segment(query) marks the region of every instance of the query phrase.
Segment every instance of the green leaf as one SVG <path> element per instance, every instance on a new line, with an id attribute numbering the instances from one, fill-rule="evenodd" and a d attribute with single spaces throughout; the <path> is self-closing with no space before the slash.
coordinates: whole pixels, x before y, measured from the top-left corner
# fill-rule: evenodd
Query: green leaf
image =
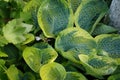
<path id="1" fill-rule="evenodd" d="M 2 59 L 0 59 L 0 80 L 8 80 L 7 77 L 7 75 L 5 73 L 6 68 L 5 65 L 5 61 Z"/>
<path id="2" fill-rule="evenodd" d="M 9 56 L 5 53 L 1 51 L 0 52 L 0 57 L 7 57 Z"/>
<path id="3" fill-rule="evenodd" d="M 33 76 L 32 72 L 26 72 L 24 75 L 23 79 L 21 80 L 36 80 L 34 74 Z"/>
<path id="4" fill-rule="evenodd" d="M 78 62 L 79 64 L 79 60 L 78 55 L 82 53 L 83 54 L 89 54 L 93 53 L 92 54 L 96 52 L 95 50 L 97 45 L 96 44 L 96 43 L 89 33 L 82 29 L 78 28 L 70 28 L 66 29 L 60 32 L 60 33 L 57 37 L 55 43 L 55 47 L 57 51 L 59 51 L 62 56 L 74 62 Z"/>
<path id="5" fill-rule="evenodd" d="M 40 70 L 40 77 L 41 75 L 42 80 L 64 80 L 66 75 L 66 72 L 63 66 L 57 63 L 53 62 L 54 63 L 50 63 L 42 66 Z"/>
<path id="6" fill-rule="evenodd" d="M 110 57 L 114 59 L 118 62 L 119 65 L 120 63 L 120 35 L 118 34 L 103 34 L 101 35 L 100 35 L 96 37 L 95 38 L 98 45 L 98 48 L 104 50 L 102 51 L 106 52 L 106 54 Z"/>
<path id="7" fill-rule="evenodd" d="M 5 65 L 5 61 L 2 59 L 0 59 L 0 72 L 5 70 L 6 69 Z"/>
<path id="8" fill-rule="evenodd" d="M 4 36 L 9 43 L 11 43 L 16 44 L 21 43 L 26 40 L 25 34 L 29 34 L 27 33 L 30 32 L 32 28 L 32 25 L 23 23 L 22 22 L 20 19 L 13 19 L 13 20 L 8 22 L 8 24 L 5 24 L 7 25 L 3 27 L 3 32 Z"/>
<path id="9" fill-rule="evenodd" d="M 6 39 L 1 35 L 0 36 L 0 46 L 2 47 L 8 43 Z"/>
<path id="10" fill-rule="evenodd" d="M 63 80 L 87 80 L 83 74 L 76 72 L 67 72 L 66 78 Z"/>
<path id="11" fill-rule="evenodd" d="M 34 47 L 29 47 L 25 48 L 25 50 L 23 52 L 23 57 L 27 64 L 33 71 L 38 72 L 41 66 L 44 64 L 53 62 L 57 57 L 57 53 L 56 52 L 50 45 L 43 43 L 37 43 L 39 44 L 35 44 Z"/>
<path id="12" fill-rule="evenodd" d="M 7 77 L 8 75 L 9 80 L 21 80 L 23 75 L 22 74 L 15 66 L 16 65 L 11 65 L 6 71 Z"/>
<path id="13" fill-rule="evenodd" d="M 78 8 L 75 14 L 75 25 L 78 27 L 80 27 L 86 30 L 90 33 L 92 33 L 95 27 L 98 23 L 103 17 L 107 11 L 108 9 L 107 5 L 104 0 L 86 0 L 82 1 L 80 6 Z"/>
<path id="14" fill-rule="evenodd" d="M 73 12 L 75 13 L 78 7 L 82 1 L 83 0 L 68 0 L 68 2 L 72 8 Z"/>
<path id="15" fill-rule="evenodd" d="M 58 55 L 56 51 L 53 49 L 55 48 L 53 48 L 47 43 L 46 43 L 42 42 L 44 43 L 39 43 L 32 45 L 37 48 L 41 51 L 42 56 L 42 60 L 41 63 L 43 64 L 50 63 L 54 61 L 56 60 L 54 59 L 56 59 Z"/>
<path id="16" fill-rule="evenodd" d="M 28 2 L 27 3 L 24 8 L 23 11 L 26 12 L 31 11 L 39 7 L 43 1 L 44 0 L 32 0 Z"/>
<path id="17" fill-rule="evenodd" d="M 35 38 L 33 34 L 27 34 L 25 35 L 26 39 L 23 43 L 23 44 L 27 44 L 35 40 Z"/>
<path id="18" fill-rule="evenodd" d="M 120 80 L 120 73 L 118 74 L 116 74 L 109 76 L 107 80 Z"/>
<path id="19" fill-rule="evenodd" d="M 17 63 L 17 59 L 18 60 L 20 56 L 18 48 L 16 46 L 12 44 L 7 44 L 9 45 L 5 45 L 3 49 L 3 52 L 8 55 L 6 62 L 7 62 L 7 65 L 10 65 L 14 63 Z"/>
<path id="20" fill-rule="evenodd" d="M 99 23 L 94 30 L 92 34 L 92 35 L 96 36 L 97 35 L 110 33 L 117 32 L 118 30 L 110 26 L 106 25 L 102 23 Z"/>
<path id="21" fill-rule="evenodd" d="M 44 1 L 42 5 L 40 7 L 38 13 L 38 22 L 43 32 L 46 37 L 51 37 L 49 38 L 54 37 L 58 34 L 58 33 L 68 27 L 72 27 L 73 25 L 73 13 L 71 9 L 69 7 L 66 1 L 64 0 L 47 0 L 45 1 Z"/>
<path id="22" fill-rule="evenodd" d="M 28 47 L 24 49 L 23 53 L 23 57 L 28 66 L 35 72 L 38 72 L 41 66 L 41 61 L 42 57 L 41 59 L 42 55 L 41 53 L 40 55 L 40 50 L 36 48 L 32 47 Z"/>
<path id="23" fill-rule="evenodd" d="M 87 74 L 89 74 L 95 77 L 100 78 L 105 75 L 107 75 L 111 74 L 116 70 L 117 66 L 117 64 L 115 60 L 109 57 L 104 56 L 90 55 L 80 54 L 79 57 L 82 64 L 86 70 Z"/>

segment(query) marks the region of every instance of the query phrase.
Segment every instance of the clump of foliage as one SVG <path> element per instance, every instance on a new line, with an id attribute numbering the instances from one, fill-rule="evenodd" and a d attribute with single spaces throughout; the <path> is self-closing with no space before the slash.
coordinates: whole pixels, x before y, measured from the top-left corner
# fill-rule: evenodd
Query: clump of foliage
<path id="1" fill-rule="evenodd" d="M 114 28 L 105 24 L 107 20 L 107 16 L 109 8 L 110 2 L 109 0 L 33 0 L 29 1 L 25 0 L 0 0 L 0 80 L 90 80 L 116 80 L 120 78 L 120 36 L 117 32 L 117 29 Z"/>

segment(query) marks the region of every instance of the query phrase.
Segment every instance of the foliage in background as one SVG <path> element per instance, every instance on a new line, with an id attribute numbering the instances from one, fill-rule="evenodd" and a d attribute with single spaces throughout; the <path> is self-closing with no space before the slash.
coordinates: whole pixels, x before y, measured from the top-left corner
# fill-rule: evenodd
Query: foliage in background
<path id="1" fill-rule="evenodd" d="M 0 0 L 0 80 L 97 80 L 116 80 L 120 78 L 120 36 L 117 32 L 117 30 L 105 23 L 109 21 L 106 16 L 111 2 L 111 0 Z"/>

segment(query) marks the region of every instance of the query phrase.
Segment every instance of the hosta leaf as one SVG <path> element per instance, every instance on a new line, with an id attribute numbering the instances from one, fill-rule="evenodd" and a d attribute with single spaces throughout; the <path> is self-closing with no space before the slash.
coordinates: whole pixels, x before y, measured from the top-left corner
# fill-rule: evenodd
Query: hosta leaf
<path id="1" fill-rule="evenodd" d="M 96 36 L 97 35 L 110 33 L 114 32 L 118 32 L 116 31 L 118 30 L 110 26 L 106 25 L 102 23 L 99 23 L 94 30 L 92 34 L 92 35 Z"/>
<path id="2" fill-rule="evenodd" d="M 75 13 L 82 0 L 68 0 L 68 1 L 72 8 L 74 13 Z"/>
<path id="3" fill-rule="evenodd" d="M 78 28 L 70 28 L 66 29 L 61 32 L 60 33 L 56 39 L 55 44 L 55 48 L 59 51 L 61 55 L 68 59 L 76 62 L 79 61 L 78 55 L 82 53 L 84 54 L 88 54 L 93 53 L 95 52 L 96 44 L 96 43 L 93 39 L 89 33 L 82 29 Z"/>
<path id="4" fill-rule="evenodd" d="M 120 80 L 120 73 L 118 74 L 116 74 L 109 76 L 107 80 Z"/>
<path id="5" fill-rule="evenodd" d="M 83 1 L 82 1 L 80 6 L 78 8 L 75 14 L 75 25 L 80 27 L 86 30 L 91 33 L 92 33 L 95 27 L 99 21 L 100 21 L 107 11 L 107 4 L 103 1 L 105 0 L 85 0 Z"/>
<path id="6" fill-rule="evenodd" d="M 3 27 L 3 32 L 4 36 L 8 42 L 15 44 L 21 43 L 26 40 L 25 34 L 29 34 L 27 33 L 30 32 L 32 28 L 32 25 L 27 24 L 23 23 L 22 22 L 22 21 L 18 19 L 13 19 L 15 20 L 9 21 L 7 25 Z"/>
<path id="7" fill-rule="evenodd" d="M 66 75 L 66 72 L 63 66 L 57 63 L 53 62 L 54 63 L 50 63 L 42 66 L 40 70 L 40 77 L 41 75 L 42 80 L 64 80 Z"/>
<path id="8" fill-rule="evenodd" d="M 98 77 L 99 78 L 103 76 L 103 75 L 107 75 L 111 74 L 116 70 L 117 66 L 117 64 L 115 60 L 109 57 L 102 56 L 90 55 L 80 54 L 79 57 L 82 64 L 86 70 L 87 74 L 89 74 L 95 77 Z"/>
<path id="9" fill-rule="evenodd" d="M 23 75 L 15 66 L 16 65 L 11 65 L 6 71 L 7 77 L 8 75 L 9 80 L 21 80 Z"/>
<path id="10" fill-rule="evenodd" d="M 46 37 L 55 37 L 59 32 L 68 27 L 72 27 L 73 25 L 73 15 L 72 11 L 69 7 L 66 1 L 64 0 L 48 0 L 44 1 L 42 5 L 40 7 L 38 13 L 38 22 L 40 26 Z"/>
<path id="11" fill-rule="evenodd" d="M 34 44 L 34 47 L 38 48 L 41 52 L 42 56 L 42 62 L 40 63 L 44 64 L 53 62 L 57 57 L 59 55 L 57 53 L 49 44 L 45 43 L 36 43 L 38 44 Z"/>
<path id="12" fill-rule="evenodd" d="M 40 44 L 40 43 L 36 44 L 35 43 L 34 47 L 29 47 L 25 48 L 24 52 L 23 53 L 23 57 L 27 64 L 33 71 L 38 72 L 41 66 L 44 64 L 53 62 L 57 57 L 57 53 L 56 52 L 50 45 L 43 43 Z M 41 47 L 38 47 L 39 46 Z"/>
<path id="13" fill-rule="evenodd" d="M 120 35 L 118 34 L 104 34 L 100 35 L 95 38 L 97 43 L 98 43 L 99 50 L 100 49 L 101 49 L 105 51 L 109 57 L 110 57 L 118 61 L 118 64 L 120 64 Z"/>
<path id="14" fill-rule="evenodd" d="M 33 70 L 33 71 L 38 72 L 41 66 L 41 63 L 42 59 L 41 61 L 42 57 L 41 59 L 42 55 L 41 53 L 40 55 L 40 50 L 36 48 L 32 47 L 28 47 L 24 49 L 26 50 L 23 51 L 23 57 L 28 66 Z"/>
<path id="15" fill-rule="evenodd" d="M 85 75 L 80 74 L 82 73 L 74 72 L 67 72 L 66 78 L 63 80 L 88 80 L 83 76 Z"/>

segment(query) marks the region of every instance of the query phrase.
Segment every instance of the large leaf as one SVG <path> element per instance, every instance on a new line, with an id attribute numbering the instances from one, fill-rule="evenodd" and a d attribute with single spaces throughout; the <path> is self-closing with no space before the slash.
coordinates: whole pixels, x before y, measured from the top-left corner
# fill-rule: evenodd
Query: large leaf
<path id="1" fill-rule="evenodd" d="M 117 32 L 118 30 L 110 26 L 106 25 L 102 23 L 99 23 L 94 30 L 92 34 L 94 36 L 102 34 L 113 33 L 113 32 Z"/>
<path id="2" fill-rule="evenodd" d="M 84 75 L 80 74 L 82 73 L 74 72 L 67 72 L 66 78 L 63 80 L 87 80 Z"/>
<path id="3" fill-rule="evenodd" d="M 68 2 L 72 8 L 74 13 L 75 13 L 82 0 L 68 0 Z"/>
<path id="4" fill-rule="evenodd" d="M 86 70 L 87 74 L 89 74 L 96 77 L 101 78 L 102 76 L 111 74 L 116 70 L 117 66 L 117 64 L 115 60 L 109 57 L 104 56 L 90 55 L 80 54 L 79 57 L 82 64 Z"/>
<path id="5" fill-rule="evenodd" d="M 40 77 L 41 75 L 42 80 L 64 80 L 66 75 L 66 72 L 63 66 L 57 63 L 53 62 L 54 63 L 50 63 L 42 66 L 40 70 Z"/>
<path id="6" fill-rule="evenodd" d="M 66 29 L 61 32 L 60 33 L 56 39 L 55 43 L 55 47 L 60 53 L 60 54 L 66 58 L 75 62 L 79 61 L 78 55 L 82 53 L 83 54 L 89 54 L 97 52 L 95 51 L 96 47 L 96 43 L 89 33 L 82 29 L 78 28 L 69 28 L 67 29 Z"/>
<path id="7" fill-rule="evenodd" d="M 21 43 L 27 39 L 25 35 L 26 33 L 27 35 L 29 31 L 30 32 L 32 28 L 32 25 L 28 24 L 22 23 L 22 21 L 18 19 L 14 19 L 14 20 L 8 22 L 8 24 L 5 24 L 7 25 L 3 27 L 3 32 L 4 36 L 8 42 L 15 44 Z"/>
<path id="8" fill-rule="evenodd" d="M 21 80 L 23 75 L 22 74 L 15 66 L 16 65 L 11 65 L 6 71 L 7 77 L 8 75 L 9 80 Z"/>
<path id="9" fill-rule="evenodd" d="M 44 64 L 53 62 L 57 57 L 57 53 L 50 45 L 43 43 L 37 43 L 39 44 L 35 44 L 34 47 L 29 47 L 25 48 L 24 52 L 23 53 L 23 57 L 26 62 L 31 69 L 36 72 L 38 72 L 41 66 Z"/>
<path id="10" fill-rule="evenodd" d="M 120 63 L 120 35 L 118 34 L 104 34 L 100 35 L 95 38 L 97 43 L 98 43 L 98 48 L 104 50 L 102 51 L 107 52 L 104 54 L 106 54 L 110 57 L 114 59 L 118 62 L 119 65 Z"/>
<path id="11" fill-rule="evenodd" d="M 40 26 L 46 37 L 55 37 L 59 32 L 68 27 L 72 27 L 73 25 L 72 26 L 73 22 L 73 15 L 72 11 L 69 7 L 66 1 L 64 0 L 48 0 L 44 1 L 42 5 L 40 7 L 38 13 L 38 22 Z"/>
<path id="12" fill-rule="evenodd" d="M 92 33 L 95 27 L 99 21 L 100 21 L 107 11 L 107 4 L 103 1 L 105 0 L 83 0 L 81 3 L 81 4 L 78 8 L 75 14 L 75 25 L 84 29 L 91 33 Z"/>

